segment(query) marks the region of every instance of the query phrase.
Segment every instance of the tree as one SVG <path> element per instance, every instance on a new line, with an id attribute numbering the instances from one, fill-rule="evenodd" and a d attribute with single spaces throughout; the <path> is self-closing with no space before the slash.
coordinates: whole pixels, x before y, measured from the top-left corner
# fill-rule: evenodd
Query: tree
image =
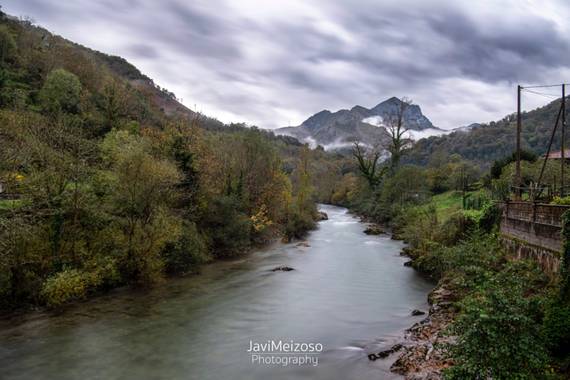
<path id="1" fill-rule="evenodd" d="M 390 163 L 390 172 L 393 174 L 401 159 L 403 152 L 407 149 L 411 147 L 412 140 L 410 139 L 408 131 L 409 131 L 404 122 L 404 115 L 407 109 L 412 105 L 412 101 L 404 97 L 399 103 L 394 111 L 384 117 L 384 124 L 389 136 L 388 146 L 387 149 L 391 154 Z"/>
<path id="2" fill-rule="evenodd" d="M 56 69 L 49 73 L 43 86 L 39 94 L 39 98 L 44 111 L 49 114 L 56 115 L 61 112 L 70 113 L 78 113 L 80 98 L 82 87 L 81 83 L 77 76 L 63 69 Z"/>
<path id="3" fill-rule="evenodd" d="M 352 153 L 357 160 L 360 173 L 367 181 L 371 189 L 374 189 L 381 181 L 386 172 L 386 168 L 379 168 L 378 162 L 381 156 L 380 150 L 367 150 L 361 146 L 359 142 L 355 142 L 353 146 Z"/>
<path id="4" fill-rule="evenodd" d="M 0 28 L 0 66 L 4 66 L 4 65 L 9 59 L 13 57 L 16 51 L 17 47 L 16 43 L 12 35 L 6 26 L 2 25 Z"/>
<path id="5" fill-rule="evenodd" d="M 161 259 L 160 253 L 165 244 L 178 238 L 181 228 L 179 219 L 172 215 L 168 208 L 173 201 L 175 185 L 180 182 L 181 176 L 175 165 L 169 161 L 150 155 L 148 141 L 138 136 L 129 135 L 126 131 L 118 131 L 107 135 L 102 147 L 111 165 L 109 193 L 112 211 L 117 218 L 120 231 L 119 244 L 124 249 L 123 270 L 127 277 L 142 285 L 152 284 L 161 278 L 164 264 Z"/>

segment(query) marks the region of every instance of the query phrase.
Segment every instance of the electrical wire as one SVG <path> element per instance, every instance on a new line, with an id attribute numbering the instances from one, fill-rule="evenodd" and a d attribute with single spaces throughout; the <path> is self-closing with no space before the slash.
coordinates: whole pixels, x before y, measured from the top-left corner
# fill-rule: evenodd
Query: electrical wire
<path id="1" fill-rule="evenodd" d="M 527 88 L 522 88 L 522 90 L 528 93 L 530 93 L 548 98 L 552 99 L 556 99 L 560 97 L 562 96 L 553 94 L 544 93 L 536 91 L 530 90 Z"/>
<path id="2" fill-rule="evenodd" d="M 567 83 L 561 83 L 559 84 L 543 85 L 525 86 L 521 86 L 522 89 L 537 88 L 557 87 L 559 87 L 563 85 L 570 85 Z"/>

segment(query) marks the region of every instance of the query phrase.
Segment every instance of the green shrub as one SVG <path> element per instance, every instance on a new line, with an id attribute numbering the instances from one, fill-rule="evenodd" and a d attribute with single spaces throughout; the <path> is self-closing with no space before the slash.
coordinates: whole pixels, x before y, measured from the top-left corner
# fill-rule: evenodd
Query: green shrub
<path id="1" fill-rule="evenodd" d="M 51 307 L 59 306 L 72 300 L 84 298 L 87 293 L 87 289 L 89 280 L 87 275 L 83 272 L 76 269 L 66 269 L 48 278 L 45 282 L 42 289 L 42 296 L 46 304 Z"/>
<path id="2" fill-rule="evenodd" d="M 483 205 L 482 210 L 481 208 L 482 213 L 479 219 L 479 226 L 483 231 L 490 232 L 496 227 L 497 227 L 500 221 L 501 215 L 501 211 L 497 204 L 493 202 L 488 202 Z"/>
<path id="3" fill-rule="evenodd" d="M 562 205 L 570 205 L 570 196 L 563 197 L 555 196 L 551 202 L 551 204 Z"/>
<path id="4" fill-rule="evenodd" d="M 300 239 L 304 237 L 307 233 L 309 231 L 315 228 L 316 224 L 312 216 L 305 213 L 293 212 L 289 215 L 285 229 L 284 235 L 286 240 L 290 240 L 294 238 Z"/>
<path id="5" fill-rule="evenodd" d="M 557 297 L 546 309 L 543 325 L 544 333 L 549 348 L 556 356 L 562 356 L 570 354 L 570 306 L 565 304 L 560 304 L 560 301 Z"/>
<path id="6" fill-rule="evenodd" d="M 499 247 L 496 237 L 474 232 L 463 241 L 456 245 L 449 247 L 431 244 L 424 255 L 417 258 L 414 265 L 418 269 L 426 271 L 436 278 L 440 278 L 445 274 L 448 278 L 448 285 L 460 295 L 472 289 L 476 289 L 487 281 L 496 272 L 500 270 L 505 262 L 504 254 Z"/>
<path id="7" fill-rule="evenodd" d="M 184 224 L 181 235 L 177 241 L 168 243 L 163 249 L 162 256 L 165 262 L 167 272 L 172 273 L 183 273 L 191 271 L 196 271 L 198 265 L 206 262 L 210 259 L 207 242 L 203 235 L 197 229 L 194 223 L 189 222 Z"/>
<path id="8" fill-rule="evenodd" d="M 211 242 L 213 255 L 220 257 L 229 256 L 237 254 L 249 248 L 251 240 L 251 223 L 246 214 L 240 211 L 241 206 L 238 198 L 234 196 L 222 196 L 213 200 L 202 222 L 206 230 Z"/>
<path id="9" fill-rule="evenodd" d="M 457 336 L 456 344 L 451 347 L 451 353 L 454 360 L 454 366 L 445 371 L 445 379 L 494 379 L 498 380 L 523 379 L 544 379 L 548 369 L 548 357 L 539 323 L 540 315 L 537 300 L 528 294 L 539 282 L 543 281 L 535 264 L 526 262 L 515 262 L 507 264 L 504 269 L 483 283 L 460 303 L 462 312 L 452 325 L 451 332 Z"/>
<path id="10" fill-rule="evenodd" d="M 117 285 L 121 282 L 121 277 L 116 258 L 101 256 L 96 256 L 86 263 L 85 270 L 89 288 L 96 289 L 110 289 Z"/>

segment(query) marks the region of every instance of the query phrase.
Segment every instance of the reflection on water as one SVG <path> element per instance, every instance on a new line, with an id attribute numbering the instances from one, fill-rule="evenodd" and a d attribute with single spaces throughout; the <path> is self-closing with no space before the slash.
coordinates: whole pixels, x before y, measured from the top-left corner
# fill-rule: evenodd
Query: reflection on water
<path id="1" fill-rule="evenodd" d="M 307 239 L 308 247 L 296 244 L 276 244 L 237 261 L 217 263 L 206 267 L 203 275 L 173 280 L 150 292 L 121 291 L 75 306 L 58 316 L 38 314 L 28 316 L 14 326 L 14 321 L 0 323 L 0 363 L 3 379 L 265 379 L 344 379 L 391 378 L 380 361 L 370 362 L 365 354 L 377 351 L 384 341 L 418 319 L 409 315 L 413 308 L 426 308 L 425 299 L 431 285 L 410 269 L 402 266 L 404 259 L 398 255 L 402 245 L 386 236 L 368 236 L 362 233 L 364 226 L 342 208 L 321 206 L 329 216 Z M 269 366 L 252 363 L 248 351 L 250 341 L 265 342 L 269 339 L 289 341 L 322 343 L 324 347 L 317 366 Z M 271 268 L 282 265 L 293 267 L 293 272 L 272 272 Z"/>

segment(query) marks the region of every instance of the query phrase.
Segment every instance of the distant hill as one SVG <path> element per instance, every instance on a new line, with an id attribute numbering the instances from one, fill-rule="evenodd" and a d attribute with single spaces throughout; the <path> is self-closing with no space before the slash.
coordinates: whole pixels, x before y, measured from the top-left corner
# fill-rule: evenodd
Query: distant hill
<path id="1" fill-rule="evenodd" d="M 400 99 L 393 97 L 382 102 L 370 109 L 357 105 L 350 109 L 344 109 L 334 112 L 323 110 L 310 117 L 297 127 L 286 127 L 275 130 L 276 134 L 291 136 L 314 145 L 320 145 L 329 150 L 349 147 L 354 141 L 358 141 L 369 144 L 379 143 L 386 138 L 386 130 L 382 128 L 384 119 L 388 116 L 395 114 L 401 103 Z M 434 126 L 431 122 L 422 112 L 418 105 L 413 104 L 404 111 L 404 123 L 412 132 L 425 135 L 446 133 L 447 132 Z"/>
<path id="2" fill-rule="evenodd" d="M 458 154 L 483 166 L 488 166 L 495 160 L 509 155 L 515 150 L 516 142 L 516 114 L 511 114 L 499 121 L 486 124 L 473 124 L 467 127 L 461 127 L 446 135 L 422 139 L 416 142 L 413 148 L 406 156 L 404 161 L 416 164 L 427 164 L 434 154 Z M 524 112 L 522 116 L 522 148 L 536 153 L 540 155 L 546 152 L 552 129 L 562 100 L 558 99 L 545 106 L 529 112 Z M 560 145 L 560 126 L 554 141 L 553 149 L 559 149 Z M 567 121 L 570 117 L 569 106 L 567 108 Z M 566 137 L 570 136 L 570 131 L 566 131 Z M 568 139 L 565 146 L 568 146 Z"/>

